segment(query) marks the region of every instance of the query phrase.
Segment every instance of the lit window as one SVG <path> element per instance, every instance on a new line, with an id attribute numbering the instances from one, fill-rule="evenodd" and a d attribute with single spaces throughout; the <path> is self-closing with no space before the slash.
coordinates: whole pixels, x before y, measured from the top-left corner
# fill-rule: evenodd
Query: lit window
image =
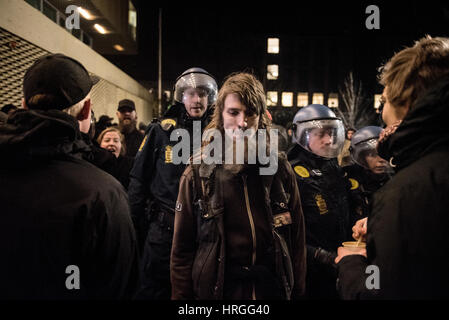
<path id="1" fill-rule="evenodd" d="M 334 93 L 330 93 L 329 95 L 328 102 L 328 106 L 331 108 L 338 108 L 338 94 Z"/>
<path id="2" fill-rule="evenodd" d="M 129 6 L 128 23 L 129 31 L 135 42 L 136 40 L 137 20 L 137 15 L 136 10 L 134 6 L 130 0 L 129 2 Z"/>
<path id="3" fill-rule="evenodd" d="M 277 106 L 278 102 L 278 92 L 274 91 L 268 91 L 267 94 L 267 106 Z"/>
<path id="4" fill-rule="evenodd" d="M 314 93 L 312 99 L 312 104 L 324 104 L 324 95 L 321 93 Z"/>
<path id="5" fill-rule="evenodd" d="M 291 92 L 283 92 L 282 95 L 282 105 L 285 107 L 292 107 L 293 105 L 293 93 Z"/>
<path id="6" fill-rule="evenodd" d="M 375 94 L 374 97 L 374 107 L 377 111 L 378 110 L 380 106 L 380 102 L 382 95 L 383 94 Z"/>
<path id="7" fill-rule="evenodd" d="M 303 107 L 308 105 L 308 93 L 306 92 L 299 92 L 297 96 L 297 106 L 299 107 Z"/>
<path id="8" fill-rule="evenodd" d="M 268 38 L 268 49 L 267 51 L 268 53 L 277 54 L 279 53 L 279 38 Z"/>
<path id="9" fill-rule="evenodd" d="M 268 65 L 267 68 L 267 79 L 270 80 L 274 80 L 278 79 L 279 74 L 278 65 Z"/>

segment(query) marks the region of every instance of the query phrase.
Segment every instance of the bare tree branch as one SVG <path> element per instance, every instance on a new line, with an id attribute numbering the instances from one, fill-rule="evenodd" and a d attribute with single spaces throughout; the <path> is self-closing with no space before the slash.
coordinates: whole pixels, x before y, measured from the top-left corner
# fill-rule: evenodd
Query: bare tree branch
<path id="1" fill-rule="evenodd" d="M 370 107 L 370 100 L 364 93 L 362 83 L 363 82 L 355 80 L 355 78 L 352 71 L 351 71 L 344 81 L 342 87 L 339 88 L 340 95 L 343 101 L 342 110 L 339 110 L 339 114 L 343 119 L 344 124 L 348 129 L 349 127 L 357 129 L 367 125 L 377 125 L 375 109 Z"/>

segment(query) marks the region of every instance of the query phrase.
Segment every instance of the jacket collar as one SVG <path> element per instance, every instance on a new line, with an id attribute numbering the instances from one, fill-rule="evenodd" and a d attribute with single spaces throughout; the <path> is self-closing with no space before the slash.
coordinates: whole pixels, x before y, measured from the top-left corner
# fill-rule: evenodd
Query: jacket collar
<path id="1" fill-rule="evenodd" d="M 0 153 L 4 156 L 1 162 L 25 162 L 55 157 L 65 155 L 74 155 L 81 156 L 81 153 L 89 149 L 86 143 L 82 140 L 77 120 L 73 117 L 59 110 L 50 110 L 46 111 L 38 110 L 18 110 L 13 115 L 8 118 L 6 123 L 0 126 Z"/>
<path id="2" fill-rule="evenodd" d="M 420 99 L 415 102 L 406 116 L 397 128 L 395 132 L 382 142 L 378 144 L 378 151 L 380 156 L 389 161 L 396 171 L 405 167 L 432 151 L 440 148 L 449 147 L 449 132 L 447 128 L 449 119 L 449 78 L 439 82 Z"/>

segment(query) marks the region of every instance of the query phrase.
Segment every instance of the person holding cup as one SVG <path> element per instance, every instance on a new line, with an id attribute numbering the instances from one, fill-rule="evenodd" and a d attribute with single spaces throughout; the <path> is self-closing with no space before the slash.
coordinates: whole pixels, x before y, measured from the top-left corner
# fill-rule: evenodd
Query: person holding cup
<path id="1" fill-rule="evenodd" d="M 446 235 L 449 224 L 447 209 L 449 205 L 449 132 L 446 127 L 449 113 L 449 38 L 433 38 L 428 36 L 416 42 L 414 46 L 406 48 L 393 56 L 381 70 L 380 83 L 385 87 L 382 98 L 384 106 L 382 117 L 387 126 L 381 134 L 378 144 L 378 152 L 381 157 L 388 160 L 396 175 L 383 187 L 375 193 L 369 218 L 367 222 L 367 238 L 366 251 L 360 250 L 356 252 L 340 247 L 335 261 L 338 265 L 339 292 L 343 299 L 430 299 L 447 297 L 447 288 L 449 284 L 447 257 L 449 242 Z M 363 235 L 360 224 L 353 229 L 356 236 Z M 369 285 L 369 281 L 374 278 L 376 286 Z"/>

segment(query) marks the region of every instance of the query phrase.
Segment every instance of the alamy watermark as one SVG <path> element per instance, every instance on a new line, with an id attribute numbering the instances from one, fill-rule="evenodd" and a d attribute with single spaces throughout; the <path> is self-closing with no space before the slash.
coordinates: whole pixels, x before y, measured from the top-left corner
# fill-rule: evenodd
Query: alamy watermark
<path id="1" fill-rule="evenodd" d="M 193 126 L 193 134 L 192 141 L 189 132 L 185 129 L 177 129 L 172 132 L 170 136 L 170 140 L 179 142 L 171 148 L 170 162 L 174 164 L 198 164 L 202 163 L 209 164 L 261 164 L 259 171 L 260 175 L 272 175 L 277 172 L 278 164 L 278 129 L 270 129 L 268 133 L 266 129 L 251 129 L 243 130 L 239 129 L 235 130 L 225 129 L 223 138 L 222 132 L 217 129 L 209 129 L 201 133 L 201 121 L 194 121 Z M 190 150 L 191 146 L 191 140 L 193 144 L 193 150 Z M 191 154 L 193 154 L 192 161 L 189 159 Z"/>
<path id="2" fill-rule="evenodd" d="M 379 289 L 380 289 L 380 274 L 379 267 L 375 265 L 370 265 L 366 267 L 365 273 L 369 275 L 365 281 L 365 285 L 368 290 Z"/>
<path id="3" fill-rule="evenodd" d="M 66 267 L 65 273 L 70 275 L 66 278 L 65 285 L 68 290 L 80 289 L 80 270 L 78 266 L 74 265 L 70 265 Z"/>
<path id="4" fill-rule="evenodd" d="M 66 29 L 70 30 L 75 29 L 80 29 L 80 13 L 78 9 L 79 7 L 75 5 L 69 5 L 68 7 L 67 5 L 65 12 L 68 16 L 65 21 L 65 25 Z"/>
<path id="5" fill-rule="evenodd" d="M 374 5 L 370 5 L 366 8 L 365 12 L 366 14 L 370 14 L 367 18 L 365 22 L 365 25 L 368 30 L 376 29 L 379 30 L 380 28 L 380 10 L 378 6 Z"/>

